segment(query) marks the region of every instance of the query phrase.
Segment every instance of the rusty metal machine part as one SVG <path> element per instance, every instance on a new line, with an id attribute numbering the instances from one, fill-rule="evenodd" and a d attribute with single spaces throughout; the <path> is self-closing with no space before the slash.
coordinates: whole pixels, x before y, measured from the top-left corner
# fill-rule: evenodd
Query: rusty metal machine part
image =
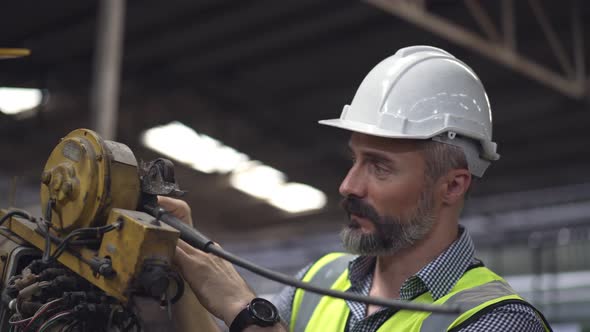
<path id="1" fill-rule="evenodd" d="M 112 209 L 108 223 L 122 222 L 122 228 L 117 232 L 110 232 L 105 234 L 98 252 L 98 257 L 110 257 L 113 268 L 118 274 L 112 279 L 103 278 L 104 286 L 110 288 L 110 293 L 116 293 L 124 296 L 129 290 L 129 286 L 152 290 L 152 285 L 148 283 L 142 284 L 142 272 L 148 273 L 153 277 L 146 280 L 158 279 L 145 267 L 155 265 L 164 266 L 161 277 L 165 277 L 172 265 L 172 259 L 177 241 L 179 237 L 179 231 L 165 224 L 157 222 L 154 218 L 143 212 L 119 209 Z M 150 296 L 158 296 L 150 292 Z M 98 279 L 96 284 L 100 287 Z"/>
<path id="2" fill-rule="evenodd" d="M 179 189 L 179 187 L 175 180 L 174 173 L 174 166 L 172 162 L 163 158 L 155 159 L 157 160 L 141 164 L 140 171 L 141 189 L 144 194 L 157 195 L 163 195 L 177 197 L 184 196 L 185 192 Z"/>
<path id="3" fill-rule="evenodd" d="M 104 141 L 92 130 L 78 129 L 65 136 L 51 153 L 42 174 L 41 197 L 42 205 L 47 209 L 51 209 L 51 229 L 42 227 L 43 223 L 14 217 L 9 219 L 5 225 L 18 236 L 41 250 L 49 249 L 50 256 L 124 304 L 134 290 L 150 290 L 149 295 L 156 296 L 154 288 L 166 294 L 167 289 L 162 289 L 162 280 L 172 279 L 171 262 L 179 232 L 166 224 L 154 222 L 154 218 L 142 212 L 135 211 L 141 194 L 136 159 L 128 147 L 116 142 Z M 99 245 L 92 248 L 85 246 L 72 247 L 66 242 L 74 238 L 92 235 L 92 229 L 98 229 L 113 226 L 98 239 Z M 159 288 L 146 283 L 154 280 L 159 281 Z M 158 265 L 159 269 L 148 269 L 154 262 Z M 47 238 L 53 238 L 53 243 L 47 245 Z M 141 278 L 142 274 L 149 274 Z"/>
<path id="4" fill-rule="evenodd" d="M 180 316 L 169 311 L 182 326 L 181 331 L 189 330 L 198 323 L 206 331 L 214 331 L 214 324 L 192 292 L 184 292 L 184 282 L 172 267 L 172 259 L 179 235 L 178 231 L 146 213 L 135 210 L 140 199 L 154 201 L 157 195 L 164 194 L 175 196 L 182 194 L 174 179 L 172 164 L 163 158 L 146 164 L 140 176 L 135 158 L 128 147 L 120 143 L 102 140 L 96 133 L 86 129 L 78 129 L 65 136 L 51 153 L 41 176 L 41 198 L 44 216 L 51 216 L 50 220 L 32 217 L 29 213 L 0 210 L 0 266 L 4 281 L 0 286 L 4 296 L 10 281 L 12 291 L 0 301 L 0 315 L 6 314 L 13 320 L 32 322 L 43 306 L 55 302 L 48 297 L 39 298 L 36 294 L 49 284 L 39 284 L 35 277 L 41 270 L 46 275 L 54 269 L 68 271 L 67 281 L 73 276 L 93 286 L 92 292 L 86 291 L 74 296 L 79 299 L 102 294 L 113 300 L 88 303 L 67 317 L 90 321 L 94 319 L 86 314 L 94 312 L 98 314 L 106 308 L 129 308 L 135 306 L 130 297 L 137 295 L 150 297 L 162 306 L 170 308 L 175 301 L 191 307 L 179 309 Z M 14 257 L 6 252 L 28 252 L 27 258 L 20 257 L 18 264 L 6 262 L 3 257 Z M 23 267 L 35 261 L 36 273 L 23 273 Z M 19 314 L 18 296 L 29 299 L 23 302 L 27 309 Z M 69 298 L 60 298 L 61 304 L 74 302 Z"/>
<path id="5" fill-rule="evenodd" d="M 180 323 L 178 331 L 189 331 L 199 324 L 205 332 L 217 330 L 211 318 L 191 291 L 183 294 L 184 282 L 172 268 L 171 261 L 179 232 L 144 213 L 135 211 L 141 195 L 141 191 L 136 159 L 128 147 L 120 143 L 103 140 L 95 132 L 85 129 L 78 129 L 65 136 L 52 152 L 42 173 L 41 196 L 43 214 L 50 220 L 37 219 L 24 212 L 0 210 L 0 330 L 35 330 L 102 331 L 127 331 L 134 327 L 141 327 L 129 300 L 134 293 L 158 299 L 170 309 L 171 304 L 180 299 L 184 311 L 174 319 Z M 181 193 L 174 181 L 167 178 L 152 186 L 147 176 L 142 182 L 147 187 L 163 189 L 168 193 L 153 191 L 149 195 L 166 194 L 177 195 Z M 0 59 L 21 57 L 31 54 L 27 49 L 0 49 Z M 174 292 L 170 292 L 170 281 L 176 284 Z M 96 231 L 93 238 L 83 238 Z"/>
<path id="6" fill-rule="evenodd" d="M 11 218 L 8 224 L 10 230 L 36 247 L 49 252 L 47 256 L 58 261 L 108 294 L 126 304 L 131 293 L 138 290 L 154 297 L 167 293 L 167 289 L 162 290 L 163 280 L 177 280 L 170 274 L 175 245 L 179 236 L 178 231 L 143 212 L 135 211 L 141 194 L 140 181 L 136 159 L 128 147 L 120 143 L 102 140 L 99 135 L 89 129 L 76 129 L 63 138 L 51 153 L 42 174 L 41 199 L 44 215 L 51 215 L 50 227 L 42 227 L 45 223 L 28 221 L 23 218 Z M 94 247 L 80 246 L 73 248 L 69 241 L 83 237 L 91 240 L 94 231 L 98 233 L 93 238 L 99 242 Z M 158 179 L 158 183 L 164 180 L 168 183 L 174 183 L 173 175 L 165 179 Z M 151 281 L 159 281 L 159 287 L 147 283 Z M 148 186 L 149 176 L 142 180 Z M 154 288 L 160 290 L 163 294 L 155 294 Z M 154 265 L 158 268 L 146 268 Z M 49 244 L 48 238 L 54 239 Z"/>
<path id="7" fill-rule="evenodd" d="M 175 246 L 179 235 L 178 231 L 163 223 L 154 222 L 154 218 L 145 213 L 136 211 L 120 209 L 112 209 L 106 225 L 120 224 L 118 229 L 104 234 L 98 250 L 82 247 L 64 252 L 56 259 L 62 264 L 107 293 L 124 303 L 128 301 L 130 295 L 134 289 L 151 289 L 151 285 L 138 284 L 145 263 L 149 265 L 156 262 L 169 268 L 164 275 L 170 271 Z M 37 231 L 37 224 L 23 219 L 12 218 L 7 224 L 10 230 L 36 247 L 42 250 L 45 244 L 45 237 Z M 52 243 L 50 251 L 55 252 L 58 245 Z"/>
<path id="8" fill-rule="evenodd" d="M 51 331 L 63 330 L 80 331 L 119 331 L 138 325 L 137 318 L 129 306 L 122 306 L 118 301 L 56 262 L 46 263 L 41 259 L 37 259 L 40 253 L 36 250 L 34 254 L 25 252 L 33 249 L 22 246 L 18 246 L 9 252 L 8 262 L 16 267 L 2 285 L 2 292 L 0 330 L 33 331 L 48 331 L 48 326 L 55 326 Z M 56 319 L 56 313 L 61 313 L 61 318 Z M 8 249 L 3 245 L 0 250 Z M 77 325 L 77 329 L 67 329 L 72 328 Z"/>
<path id="9" fill-rule="evenodd" d="M 47 209 L 51 209 L 51 222 L 54 228 L 60 232 L 66 233 L 78 228 L 104 225 L 110 208 L 115 207 L 133 210 L 137 207 L 140 194 L 139 176 L 137 170 L 137 163 L 133 154 L 127 146 L 116 142 L 102 140 L 95 132 L 87 129 L 79 129 L 73 131 L 61 140 L 51 153 L 44 168 L 41 178 L 41 201 L 44 215 L 49 215 Z"/>

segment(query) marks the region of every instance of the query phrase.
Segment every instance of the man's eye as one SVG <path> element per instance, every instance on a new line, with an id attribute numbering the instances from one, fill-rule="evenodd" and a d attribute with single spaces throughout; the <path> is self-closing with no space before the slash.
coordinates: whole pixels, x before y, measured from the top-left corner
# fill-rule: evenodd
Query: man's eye
<path id="1" fill-rule="evenodd" d="M 373 168 L 376 174 L 379 175 L 384 175 L 389 173 L 389 169 L 379 164 L 375 163 L 373 164 Z"/>

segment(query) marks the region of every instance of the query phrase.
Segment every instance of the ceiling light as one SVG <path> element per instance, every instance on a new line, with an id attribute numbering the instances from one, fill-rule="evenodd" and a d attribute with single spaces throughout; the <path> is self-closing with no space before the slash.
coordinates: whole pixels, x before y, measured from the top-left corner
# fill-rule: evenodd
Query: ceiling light
<path id="1" fill-rule="evenodd" d="M 276 207 L 291 213 L 298 213 L 311 210 L 316 210 L 325 206 L 327 200 L 325 194 L 319 190 L 307 185 L 299 183 L 286 183 L 270 197 L 269 203 Z"/>
<path id="2" fill-rule="evenodd" d="M 173 122 L 169 124 L 152 128 L 145 131 L 142 136 L 142 140 L 143 144 L 163 154 L 204 173 L 226 173 L 230 172 L 241 164 L 248 160 L 248 156 L 222 144 L 222 143 L 206 135 L 199 134 L 195 131 L 179 122 Z"/>
<path id="3" fill-rule="evenodd" d="M 229 182 L 235 188 L 290 213 L 299 213 L 310 210 L 318 210 L 326 205 L 326 197 L 324 193 L 308 185 L 297 183 L 288 183 L 286 175 L 282 172 L 260 162 L 250 160 L 248 156 L 207 135 L 200 134 L 179 122 L 172 123 L 152 128 L 144 132 L 141 138 L 144 145 L 194 169 L 206 173 L 230 173 Z"/>
<path id="4" fill-rule="evenodd" d="M 258 198 L 265 200 L 269 200 L 285 183 L 285 175 L 279 171 L 269 166 L 263 165 L 258 162 L 252 162 L 235 170 L 230 176 L 230 184 L 237 189 Z"/>
<path id="5" fill-rule="evenodd" d="M 43 97 L 42 91 L 38 89 L 20 88 L 8 88 L 4 87 L 0 89 L 0 111 L 6 114 L 16 114 L 33 109 L 41 104 Z"/>

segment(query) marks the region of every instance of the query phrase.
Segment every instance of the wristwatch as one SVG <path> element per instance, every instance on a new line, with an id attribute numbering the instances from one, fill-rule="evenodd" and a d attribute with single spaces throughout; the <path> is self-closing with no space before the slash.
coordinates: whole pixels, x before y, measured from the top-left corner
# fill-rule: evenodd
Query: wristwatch
<path id="1" fill-rule="evenodd" d="M 251 325 L 257 325 L 263 327 L 267 327 L 272 326 L 279 322 L 280 319 L 277 308 L 269 301 L 261 298 L 254 298 L 236 317 L 231 324 L 229 331 L 232 332 L 242 332 L 247 327 Z"/>

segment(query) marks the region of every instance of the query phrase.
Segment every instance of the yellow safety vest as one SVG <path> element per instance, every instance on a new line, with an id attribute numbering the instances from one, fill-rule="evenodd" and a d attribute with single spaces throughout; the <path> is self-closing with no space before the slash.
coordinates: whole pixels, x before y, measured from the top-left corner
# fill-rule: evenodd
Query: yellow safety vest
<path id="1" fill-rule="evenodd" d="M 467 270 L 449 293 L 435 301 L 429 292 L 424 293 L 412 300 L 414 302 L 441 304 L 455 304 L 467 310 L 459 314 L 438 314 L 427 312 L 400 310 L 395 313 L 386 321 L 382 325 L 376 332 L 394 331 L 423 332 L 457 331 L 474 319 L 500 305 L 511 303 L 521 303 L 532 307 L 543 322 L 547 332 L 552 330 L 541 313 L 525 301 L 509 286 L 505 280 L 484 266 L 480 266 Z M 290 328 L 290 332 L 341 332 L 345 330 L 350 310 L 344 300 L 323 296 L 297 289 L 294 297 Z M 348 263 L 353 256 L 340 253 L 333 253 L 325 256 L 312 265 L 302 280 L 316 285 L 341 291 L 345 291 L 351 286 L 348 276 Z"/>

